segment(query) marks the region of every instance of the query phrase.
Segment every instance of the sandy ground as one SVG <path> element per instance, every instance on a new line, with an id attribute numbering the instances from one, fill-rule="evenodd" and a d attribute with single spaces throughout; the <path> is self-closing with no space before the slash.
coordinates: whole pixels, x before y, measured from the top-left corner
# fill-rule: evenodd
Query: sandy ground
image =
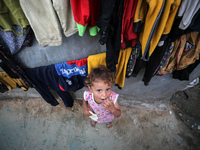
<path id="1" fill-rule="evenodd" d="M 90 126 L 89 119 L 90 118 L 83 115 L 82 101 L 76 99 L 73 108 L 66 108 L 61 100 L 59 101 L 59 105 L 55 107 L 49 105 L 41 98 L 34 99 L 22 99 L 22 101 L 18 101 L 15 99 L 0 100 L 0 150 L 80 150 L 101 150 L 105 149 L 110 150 L 168 150 L 196 150 L 200 149 L 200 139 L 195 132 L 186 126 L 177 116 L 171 107 L 166 111 L 154 111 L 142 110 L 121 106 L 122 114 L 120 118 L 114 119 L 112 128 L 107 129 L 105 124 L 97 124 L 95 128 Z"/>

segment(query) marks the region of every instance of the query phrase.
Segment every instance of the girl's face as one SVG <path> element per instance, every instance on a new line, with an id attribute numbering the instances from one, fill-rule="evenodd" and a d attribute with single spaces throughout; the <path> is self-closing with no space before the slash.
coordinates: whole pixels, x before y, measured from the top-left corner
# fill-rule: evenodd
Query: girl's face
<path id="1" fill-rule="evenodd" d="M 103 80 L 100 80 L 93 82 L 93 86 L 89 87 L 89 90 L 93 93 L 95 102 L 99 104 L 105 102 L 109 97 L 111 93 L 112 84 L 105 83 Z"/>

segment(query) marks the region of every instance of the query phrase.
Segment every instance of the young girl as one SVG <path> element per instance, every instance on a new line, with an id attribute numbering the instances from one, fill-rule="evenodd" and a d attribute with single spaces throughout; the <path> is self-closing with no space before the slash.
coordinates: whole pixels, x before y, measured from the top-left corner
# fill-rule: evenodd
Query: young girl
<path id="1" fill-rule="evenodd" d="M 84 99 L 83 101 L 84 113 L 87 117 L 92 115 L 92 113 L 96 114 L 98 118 L 96 121 L 92 119 L 91 120 L 91 124 L 94 128 L 96 123 L 96 122 L 101 123 L 106 123 L 107 127 L 108 128 L 112 127 L 112 123 L 111 122 L 114 118 L 115 117 L 120 117 L 121 113 L 121 111 L 117 100 L 118 96 L 115 92 L 111 91 L 112 87 L 112 85 L 114 82 L 114 74 L 108 70 L 105 66 L 99 66 L 96 68 L 94 68 L 86 78 L 85 80 L 85 84 L 89 89 L 90 90 L 84 92 Z"/>

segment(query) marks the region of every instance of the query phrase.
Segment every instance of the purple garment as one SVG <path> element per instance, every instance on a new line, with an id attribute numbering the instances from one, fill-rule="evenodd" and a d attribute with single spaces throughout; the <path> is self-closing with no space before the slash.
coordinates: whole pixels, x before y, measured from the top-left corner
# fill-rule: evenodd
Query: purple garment
<path id="1" fill-rule="evenodd" d="M 4 45 L 9 48 L 10 52 L 12 55 L 17 53 L 21 48 L 23 45 L 26 46 L 31 46 L 31 35 L 29 33 L 30 29 L 31 30 L 30 26 L 26 26 L 28 27 L 24 28 L 24 35 L 22 36 L 20 36 L 11 31 L 4 31 L 0 30 L 0 42 Z M 16 31 L 20 33 L 22 33 L 21 27 L 19 25 L 15 25 L 14 24 L 13 29 Z"/>

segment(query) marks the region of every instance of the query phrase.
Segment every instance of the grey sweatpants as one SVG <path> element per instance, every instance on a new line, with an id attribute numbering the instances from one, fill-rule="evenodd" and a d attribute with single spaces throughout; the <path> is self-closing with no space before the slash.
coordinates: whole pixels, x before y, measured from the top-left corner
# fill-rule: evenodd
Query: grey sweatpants
<path id="1" fill-rule="evenodd" d="M 36 38 L 40 46 L 44 47 L 47 46 L 58 46 L 62 44 L 62 37 L 60 24 L 62 26 L 65 36 L 69 36 L 77 32 L 77 28 L 71 10 L 70 0 L 53 0 L 53 4 L 51 0 L 20 0 L 20 4 L 24 13 L 26 16 L 32 28 Z"/>

